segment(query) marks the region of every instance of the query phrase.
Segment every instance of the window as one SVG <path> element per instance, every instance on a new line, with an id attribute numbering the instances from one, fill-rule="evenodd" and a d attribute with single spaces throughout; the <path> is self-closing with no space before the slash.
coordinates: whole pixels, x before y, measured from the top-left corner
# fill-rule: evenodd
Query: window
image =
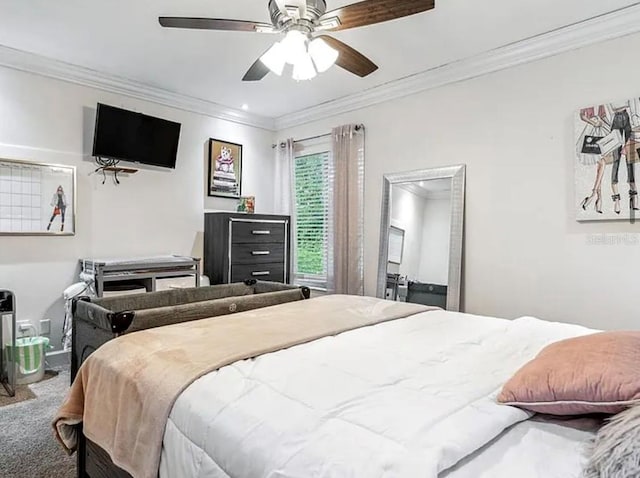
<path id="1" fill-rule="evenodd" d="M 329 181 L 330 161 L 330 155 L 328 151 L 296 156 L 294 165 L 295 203 L 295 258 L 294 269 L 295 283 L 321 289 L 327 289 L 327 276 L 329 229 L 330 195 Z"/>

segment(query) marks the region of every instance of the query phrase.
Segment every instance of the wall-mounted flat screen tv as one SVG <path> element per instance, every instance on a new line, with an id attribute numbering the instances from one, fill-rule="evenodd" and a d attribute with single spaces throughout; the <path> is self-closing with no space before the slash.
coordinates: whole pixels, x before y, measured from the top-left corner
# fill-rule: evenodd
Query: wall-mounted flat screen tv
<path id="1" fill-rule="evenodd" d="M 98 103 L 93 149 L 93 157 L 113 159 L 139 163 L 168 168 L 175 168 L 181 125 L 174 122 Z"/>

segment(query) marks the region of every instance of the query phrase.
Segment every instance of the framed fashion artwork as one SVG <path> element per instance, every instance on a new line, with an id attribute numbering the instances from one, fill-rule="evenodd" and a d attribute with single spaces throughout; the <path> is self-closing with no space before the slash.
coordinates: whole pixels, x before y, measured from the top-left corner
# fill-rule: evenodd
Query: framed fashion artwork
<path id="1" fill-rule="evenodd" d="M 640 212 L 638 189 L 635 178 L 637 165 L 640 160 L 640 98 L 585 106 L 575 114 L 575 200 L 577 221 L 626 220 L 635 218 Z"/>
<path id="2" fill-rule="evenodd" d="M 4 159 L 0 159 L 0 235 L 75 235 L 76 198 L 76 168 L 71 166 Z"/>
<path id="3" fill-rule="evenodd" d="M 209 143 L 208 174 L 208 196 L 238 199 L 241 197 L 242 189 L 242 145 L 210 138 Z"/>

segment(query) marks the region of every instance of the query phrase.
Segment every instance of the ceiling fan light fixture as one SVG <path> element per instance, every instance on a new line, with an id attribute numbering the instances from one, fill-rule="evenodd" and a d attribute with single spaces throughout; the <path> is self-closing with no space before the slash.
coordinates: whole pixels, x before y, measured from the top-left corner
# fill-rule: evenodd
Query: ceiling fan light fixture
<path id="1" fill-rule="evenodd" d="M 308 38 L 305 34 L 297 30 L 290 30 L 281 42 L 287 64 L 295 65 L 304 60 L 304 57 L 308 56 L 307 47 Z"/>
<path id="2" fill-rule="evenodd" d="M 325 41 L 312 44 L 315 33 L 323 31 L 342 31 L 386 22 L 414 15 L 431 10 L 435 7 L 435 0 L 357 0 L 353 3 L 327 10 L 327 0 L 267 0 L 270 23 L 224 18 L 178 17 L 163 16 L 158 18 L 160 25 L 167 28 L 286 34 L 282 40 L 252 64 L 242 79 L 247 82 L 261 81 L 271 72 L 282 75 L 287 64 L 293 65 L 297 79 L 309 79 L 330 68 L 334 63 L 341 68 L 362 78 L 369 76 L 378 70 L 378 66 L 363 54 L 338 39 L 325 35 L 319 36 Z"/>
<path id="3" fill-rule="evenodd" d="M 310 80 L 317 76 L 317 72 L 310 54 L 306 54 L 300 57 L 294 65 L 292 77 L 295 81 L 303 81 Z"/>
<path id="4" fill-rule="evenodd" d="M 335 64 L 339 56 L 339 52 L 326 43 L 327 42 L 320 38 L 316 38 L 309 43 L 308 50 L 318 72 L 322 73 L 325 72 Z"/>
<path id="5" fill-rule="evenodd" d="M 276 42 L 259 60 L 272 72 L 279 76 L 281 76 L 283 72 L 287 59 L 286 53 L 281 42 Z"/>

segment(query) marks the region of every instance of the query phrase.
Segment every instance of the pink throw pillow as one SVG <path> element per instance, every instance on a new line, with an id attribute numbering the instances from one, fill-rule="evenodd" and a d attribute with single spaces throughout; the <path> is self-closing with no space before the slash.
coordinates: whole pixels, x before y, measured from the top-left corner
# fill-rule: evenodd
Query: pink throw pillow
<path id="1" fill-rule="evenodd" d="M 640 332 L 604 332 L 565 340 L 552 344 L 542 350 L 538 356 L 519 370 L 507 383 L 498 397 L 498 402 L 541 413 L 556 415 L 577 415 L 597 413 L 614 414 L 619 413 L 640 400 Z"/>

